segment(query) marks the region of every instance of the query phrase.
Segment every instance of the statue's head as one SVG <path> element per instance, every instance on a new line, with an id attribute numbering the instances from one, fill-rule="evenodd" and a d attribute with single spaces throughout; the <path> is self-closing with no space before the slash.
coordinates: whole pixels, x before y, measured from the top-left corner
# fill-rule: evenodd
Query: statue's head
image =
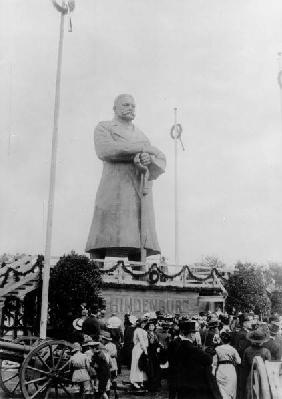
<path id="1" fill-rule="evenodd" d="M 125 121 L 132 121 L 135 117 L 135 102 L 134 97 L 128 94 L 122 94 L 118 96 L 117 96 L 114 102 L 114 106 L 113 109 L 117 118 L 121 119 Z"/>

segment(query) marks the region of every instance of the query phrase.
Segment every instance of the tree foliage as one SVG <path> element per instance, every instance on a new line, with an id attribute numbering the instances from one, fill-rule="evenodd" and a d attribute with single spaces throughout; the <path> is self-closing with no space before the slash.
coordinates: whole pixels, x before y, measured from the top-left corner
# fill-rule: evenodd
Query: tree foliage
<path id="1" fill-rule="evenodd" d="M 225 263 L 220 260 L 217 256 L 211 256 L 207 255 L 209 256 L 204 256 L 200 262 L 195 262 L 194 265 L 197 266 L 204 267 L 212 269 L 215 268 L 219 269 L 223 269 L 226 267 Z"/>
<path id="2" fill-rule="evenodd" d="M 228 280 L 225 287 L 228 293 L 228 296 L 226 302 L 226 311 L 231 312 L 234 310 L 238 312 L 246 312 L 253 311 L 257 314 L 265 314 L 270 311 L 270 300 L 267 293 L 268 282 L 265 277 L 263 267 L 250 263 L 244 263 L 238 262 L 235 267 L 234 275 L 233 273 Z"/>
<path id="3" fill-rule="evenodd" d="M 98 268 L 90 261 L 88 257 L 72 253 L 69 255 L 61 257 L 57 264 L 51 271 L 49 290 L 50 324 L 58 329 L 63 329 L 68 328 L 73 320 L 81 315 L 81 304 L 85 302 L 88 306 L 99 305 L 103 299 L 99 296 L 102 283 L 101 275 Z"/>
<path id="4" fill-rule="evenodd" d="M 269 265 L 269 269 L 273 278 L 275 283 L 275 287 L 278 289 L 282 289 L 282 265 L 278 263 L 270 263 Z"/>
<path id="5" fill-rule="evenodd" d="M 282 315 L 282 291 L 278 290 L 271 292 L 271 307 L 272 313 L 277 313 L 281 315 Z"/>

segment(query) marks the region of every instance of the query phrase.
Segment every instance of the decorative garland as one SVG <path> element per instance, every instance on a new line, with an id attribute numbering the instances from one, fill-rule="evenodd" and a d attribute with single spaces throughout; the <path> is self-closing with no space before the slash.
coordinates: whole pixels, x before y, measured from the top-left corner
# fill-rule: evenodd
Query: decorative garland
<path id="1" fill-rule="evenodd" d="M 150 284 L 156 284 L 159 280 L 159 275 L 160 277 L 158 270 L 154 269 L 152 270 L 150 270 L 149 276 L 149 280 Z"/>
<path id="2" fill-rule="evenodd" d="M 147 271 L 143 272 L 135 272 L 131 270 L 128 266 L 125 266 L 123 261 L 118 261 L 115 265 L 108 269 L 100 269 L 101 274 L 107 274 L 115 271 L 120 266 L 125 273 L 129 274 L 133 277 L 145 277 L 149 276 L 149 282 L 154 285 L 159 279 L 161 277 L 172 280 L 177 277 L 182 276 L 186 270 L 188 279 L 195 280 L 199 282 L 204 282 L 212 278 L 215 276 L 222 280 L 226 282 L 228 280 L 214 267 L 209 274 L 205 277 L 199 277 L 193 273 L 188 265 L 184 265 L 178 273 L 172 274 L 167 274 L 155 263 L 153 263 Z M 0 285 L 0 288 L 2 288 L 6 285 L 11 273 L 13 277 L 15 282 L 19 281 L 21 277 L 24 277 L 30 274 L 35 272 L 38 267 L 41 273 L 43 267 L 44 255 L 38 255 L 37 259 L 34 265 L 28 270 L 24 272 L 17 271 L 13 267 L 9 267 L 2 275 L 0 273 L 0 279 L 3 278 L 3 279 Z M 2 266 L 12 264 L 20 259 L 16 259 L 12 262 L 3 262 Z M 92 261 L 95 266 L 99 267 L 99 262 Z M 27 261 L 23 264 L 27 265 L 30 261 Z"/>
<path id="3" fill-rule="evenodd" d="M 10 276 L 10 273 L 13 277 L 15 282 L 19 281 L 21 277 L 23 277 L 27 276 L 27 275 L 35 272 L 38 267 L 40 271 L 41 271 L 43 267 L 43 261 L 44 257 L 42 255 L 38 255 L 37 259 L 34 265 L 28 270 L 24 272 L 20 272 L 16 270 L 11 267 L 8 268 L 4 274 L 0 275 L 0 278 L 4 278 L 3 279 L 0 285 L 0 288 L 3 288 L 6 284 Z M 26 265 L 30 262 L 25 262 Z"/>
<path id="4" fill-rule="evenodd" d="M 154 271 L 154 274 L 158 273 L 158 278 L 161 276 L 169 279 L 173 279 L 182 275 L 187 271 L 188 278 L 200 282 L 204 282 L 212 278 L 215 276 L 227 282 L 227 279 L 214 267 L 207 276 L 203 277 L 198 276 L 193 273 L 188 265 L 183 266 L 180 271 L 174 274 L 167 274 L 162 270 L 158 267 L 156 263 L 153 263 L 150 267 L 146 272 L 135 272 L 131 270 L 126 266 L 125 266 L 123 261 L 120 261 L 112 267 L 108 269 L 100 269 L 101 274 L 107 274 L 115 271 L 120 265 L 122 269 L 125 273 L 129 274 L 133 277 L 143 277 L 150 276 Z M 93 261 L 93 262 L 97 267 L 97 262 Z"/>
<path id="5" fill-rule="evenodd" d="M 225 278 L 222 273 L 221 273 L 215 268 L 213 269 L 217 277 L 221 279 L 226 282 L 229 280 Z"/>

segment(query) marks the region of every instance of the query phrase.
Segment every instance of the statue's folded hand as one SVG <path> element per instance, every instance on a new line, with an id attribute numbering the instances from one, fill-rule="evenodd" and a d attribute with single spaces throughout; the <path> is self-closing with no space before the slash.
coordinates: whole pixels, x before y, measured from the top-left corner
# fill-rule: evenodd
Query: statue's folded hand
<path id="1" fill-rule="evenodd" d="M 138 170 L 139 169 L 142 172 L 146 172 L 147 170 L 147 166 L 142 164 L 141 159 L 141 154 L 143 153 L 140 153 L 136 154 L 133 160 L 134 164 Z"/>
<path id="2" fill-rule="evenodd" d="M 151 163 L 152 159 L 151 161 L 151 155 L 149 153 L 143 152 L 142 154 L 141 152 L 139 159 L 140 157 L 140 161 L 143 166 L 147 166 Z"/>

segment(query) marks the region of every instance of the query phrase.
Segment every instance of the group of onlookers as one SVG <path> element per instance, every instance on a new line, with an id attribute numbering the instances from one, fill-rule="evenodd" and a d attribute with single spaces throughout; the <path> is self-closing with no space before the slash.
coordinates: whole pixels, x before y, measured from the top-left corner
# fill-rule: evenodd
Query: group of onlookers
<path id="1" fill-rule="evenodd" d="M 74 353 L 71 359 L 74 365 L 73 381 L 77 380 L 77 362 L 84 356 L 89 379 L 82 384 L 85 393 L 97 391 L 100 397 L 107 398 L 111 386 L 116 388 L 116 377 L 121 371 L 121 367 L 125 366 L 130 370 L 129 377 L 131 393 L 138 393 L 148 391 L 154 393 L 161 389 L 163 379 L 167 379 L 168 395 L 169 399 L 251 399 L 250 375 L 252 363 L 255 356 L 259 356 L 264 360 L 281 360 L 282 350 L 282 342 L 279 318 L 275 317 L 262 323 L 255 314 L 242 314 L 237 317 L 232 317 L 219 311 L 214 313 L 203 313 L 189 317 L 178 315 L 163 315 L 159 311 L 141 318 L 126 314 L 123 321 L 114 313 L 107 319 L 104 311 L 93 311 L 88 315 L 86 310 L 82 310 L 82 316 L 74 321 Z"/>

